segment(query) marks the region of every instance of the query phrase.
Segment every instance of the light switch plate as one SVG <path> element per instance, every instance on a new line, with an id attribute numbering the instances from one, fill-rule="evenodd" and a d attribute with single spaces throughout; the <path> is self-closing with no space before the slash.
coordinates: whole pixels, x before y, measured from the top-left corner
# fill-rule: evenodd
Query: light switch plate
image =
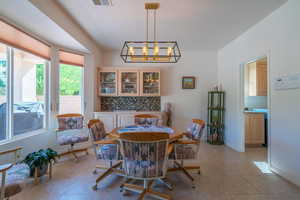
<path id="1" fill-rule="evenodd" d="M 275 79 L 275 89 L 278 90 L 298 89 L 300 89 L 300 73 L 295 73 L 297 74 L 283 75 L 276 78 Z"/>

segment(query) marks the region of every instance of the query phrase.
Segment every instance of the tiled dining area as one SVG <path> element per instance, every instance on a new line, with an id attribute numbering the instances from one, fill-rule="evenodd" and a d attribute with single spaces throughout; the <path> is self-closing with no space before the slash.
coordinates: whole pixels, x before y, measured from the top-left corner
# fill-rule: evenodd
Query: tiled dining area
<path id="1" fill-rule="evenodd" d="M 173 191 L 166 190 L 166 187 L 158 183 L 154 185 L 155 190 L 164 192 L 172 195 L 172 199 L 177 200 L 183 199 L 190 200 L 259 200 L 263 199 L 278 200 L 296 200 L 300 199 L 300 188 L 288 182 L 274 174 L 263 174 L 254 164 L 254 162 L 266 162 L 266 151 L 262 148 L 251 148 L 245 153 L 239 153 L 225 146 L 214 146 L 204 143 L 200 144 L 200 152 L 199 157 L 201 165 L 201 176 L 194 172 L 192 174 L 195 179 L 196 189 L 192 188 L 189 180 L 181 173 L 176 172 L 168 173 L 167 178 L 174 186 Z M 30 183 L 22 193 L 17 194 L 13 199 L 22 200 L 51 200 L 55 199 L 62 200 L 84 200 L 82 199 L 97 200 L 135 199 L 139 196 L 135 193 L 129 193 L 123 196 L 119 187 L 123 181 L 123 178 L 113 175 L 109 176 L 100 183 L 97 191 L 92 190 L 97 175 L 93 174 L 94 166 L 102 161 L 96 161 L 91 150 L 89 156 L 79 156 L 79 162 L 74 163 L 74 160 L 67 157 L 62 158 L 54 167 L 54 175 L 51 181 L 46 178 L 42 179 L 42 184 L 35 185 Z M 154 199 L 148 196 L 144 199 Z"/>

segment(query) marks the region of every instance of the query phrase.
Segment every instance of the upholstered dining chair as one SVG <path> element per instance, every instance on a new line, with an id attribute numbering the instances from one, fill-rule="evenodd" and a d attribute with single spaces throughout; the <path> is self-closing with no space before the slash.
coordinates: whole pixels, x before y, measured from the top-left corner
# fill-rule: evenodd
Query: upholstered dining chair
<path id="1" fill-rule="evenodd" d="M 17 148 L 0 152 L 0 156 L 9 156 L 9 154 L 13 154 L 13 161 L 10 163 L 1 164 L 0 167 L 1 178 L 0 176 L 1 183 L 0 196 L 0 200 L 8 199 L 22 191 L 22 190 L 25 185 L 26 181 L 29 177 L 30 172 L 29 168 L 26 164 L 22 163 L 18 163 L 20 156 L 21 147 Z"/>
<path id="2" fill-rule="evenodd" d="M 136 125 L 152 125 L 157 126 L 159 123 L 159 118 L 157 116 L 149 114 L 138 114 L 134 116 L 134 120 Z"/>
<path id="3" fill-rule="evenodd" d="M 181 171 L 192 181 L 192 185 L 194 188 L 194 183 L 193 183 L 194 179 L 188 171 L 189 170 L 198 170 L 199 175 L 200 173 L 200 165 L 192 166 L 185 166 L 184 163 L 185 160 L 194 160 L 198 158 L 198 154 L 199 150 L 200 142 L 205 126 L 205 121 L 204 121 L 200 119 L 194 119 L 192 120 L 192 124 L 183 135 L 184 137 L 174 142 L 174 147 L 173 151 L 170 155 L 170 160 L 174 160 L 174 168 L 169 168 L 168 171 Z"/>
<path id="4" fill-rule="evenodd" d="M 123 159 L 123 170 L 126 178 L 137 180 L 143 180 L 143 186 L 141 186 L 126 182 L 121 186 L 122 190 L 128 191 L 139 192 L 140 194 L 138 199 L 143 199 L 145 195 L 150 195 L 156 198 L 161 199 L 172 199 L 169 195 L 152 190 L 152 185 L 154 181 L 164 178 L 166 176 L 167 168 L 168 156 L 171 151 L 171 146 L 169 146 L 169 133 L 155 132 L 128 132 L 126 133 L 121 133 L 119 138 L 121 147 L 121 152 Z"/>
<path id="5" fill-rule="evenodd" d="M 96 174 L 98 169 L 106 170 L 96 179 L 96 184 L 92 187 L 95 191 L 99 182 L 109 175 L 116 172 L 113 170 L 115 170 L 121 166 L 122 162 L 119 158 L 120 158 L 119 153 L 119 148 L 118 141 L 116 140 L 111 139 L 107 138 L 108 134 L 106 133 L 105 128 L 103 122 L 98 119 L 93 119 L 88 122 L 88 126 L 90 134 L 93 144 L 93 148 L 97 159 L 99 159 L 110 162 L 109 163 L 109 167 L 101 166 L 102 165 L 97 165 L 95 171 L 94 169 L 94 174 Z"/>
<path id="6" fill-rule="evenodd" d="M 84 119 L 83 115 L 74 113 L 70 114 L 65 114 L 57 115 L 58 127 L 57 132 L 56 130 L 57 136 L 57 140 L 59 144 L 63 146 L 67 145 L 71 145 L 68 151 L 60 154 L 57 156 L 59 157 L 70 154 L 72 154 L 76 160 L 77 161 L 78 161 L 78 157 L 77 157 L 76 153 L 81 152 L 86 152 L 87 155 L 88 153 L 88 148 L 86 147 L 84 148 L 74 149 L 74 145 L 80 143 L 87 142 L 89 139 L 88 133 L 84 130 Z"/>

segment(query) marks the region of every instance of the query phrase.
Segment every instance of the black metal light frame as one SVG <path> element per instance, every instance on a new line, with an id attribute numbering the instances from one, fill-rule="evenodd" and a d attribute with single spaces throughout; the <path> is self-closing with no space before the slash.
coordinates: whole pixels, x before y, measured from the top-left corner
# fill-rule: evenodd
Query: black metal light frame
<path id="1" fill-rule="evenodd" d="M 125 41 L 120 55 L 124 62 L 127 63 L 177 63 L 181 56 L 181 53 L 177 43 L 177 41 Z M 149 54 L 146 55 L 142 53 L 143 46 L 147 46 L 148 51 L 149 49 Z M 154 48 L 154 46 L 158 46 L 159 50 L 159 54 L 155 55 L 153 52 Z M 169 47 L 170 48 L 172 49 L 171 53 L 169 56 L 167 53 L 163 54 L 162 53 L 167 51 Z M 130 55 L 130 47 L 131 47 L 135 50 L 135 54 L 134 55 Z"/>
<path id="2" fill-rule="evenodd" d="M 177 63 L 181 56 L 180 50 L 178 46 L 177 41 L 157 41 L 156 38 L 157 27 L 156 26 L 156 12 L 160 5 L 159 3 L 145 3 L 146 15 L 146 41 L 125 41 L 120 55 L 125 63 Z M 153 41 L 149 40 L 149 11 L 153 12 L 154 21 L 153 32 Z"/>

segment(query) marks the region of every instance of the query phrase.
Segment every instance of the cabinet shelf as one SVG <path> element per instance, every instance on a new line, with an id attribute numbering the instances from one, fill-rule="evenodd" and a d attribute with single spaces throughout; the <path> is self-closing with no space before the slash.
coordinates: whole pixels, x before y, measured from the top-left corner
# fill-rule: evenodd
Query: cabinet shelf
<path id="1" fill-rule="evenodd" d="M 160 96 L 160 70 L 156 68 L 155 69 L 151 68 L 144 68 L 136 69 L 105 67 L 99 69 L 97 80 L 97 89 L 100 96 Z M 106 90 L 106 88 L 110 89 L 112 90 Z"/>

